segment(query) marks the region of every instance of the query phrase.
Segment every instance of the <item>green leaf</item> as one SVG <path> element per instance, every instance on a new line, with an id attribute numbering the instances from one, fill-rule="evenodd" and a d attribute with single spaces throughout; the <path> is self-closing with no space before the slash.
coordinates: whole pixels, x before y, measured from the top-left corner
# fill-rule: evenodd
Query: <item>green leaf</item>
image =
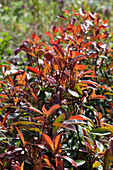
<path id="1" fill-rule="evenodd" d="M 100 127 L 102 128 L 97 128 L 92 130 L 91 133 L 97 135 L 107 135 L 111 134 L 111 131 L 107 128 L 109 127 Z"/>
<path id="2" fill-rule="evenodd" d="M 82 89 L 79 87 L 81 86 L 75 85 L 75 87 L 82 96 L 83 94 Z"/>
<path id="3" fill-rule="evenodd" d="M 16 122 L 9 124 L 12 125 L 21 125 L 19 124 L 26 125 L 41 125 L 41 124 L 33 122 L 21 121 L 20 122 Z"/>
<path id="4" fill-rule="evenodd" d="M 74 91 L 70 89 L 68 89 L 68 92 L 73 96 L 78 98 L 79 97 L 78 93 L 77 93 Z"/>
<path id="5" fill-rule="evenodd" d="M 64 113 L 60 115 L 55 119 L 54 123 L 60 123 L 64 121 L 65 119 L 65 114 Z M 53 127 L 53 134 L 55 134 L 58 128 L 59 127 Z"/>
<path id="6" fill-rule="evenodd" d="M 60 115 L 55 119 L 55 123 L 59 123 L 64 121 L 65 119 L 65 114 L 64 113 Z"/>

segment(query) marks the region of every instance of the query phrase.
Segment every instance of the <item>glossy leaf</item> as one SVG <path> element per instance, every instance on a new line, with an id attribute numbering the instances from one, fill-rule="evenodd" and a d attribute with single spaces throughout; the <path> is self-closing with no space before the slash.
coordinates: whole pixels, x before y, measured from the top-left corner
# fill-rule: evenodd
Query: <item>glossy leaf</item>
<path id="1" fill-rule="evenodd" d="M 57 109 L 61 107 L 60 105 L 55 105 L 53 106 L 49 109 L 47 113 L 47 117 L 48 117 L 54 113 Z"/>
<path id="2" fill-rule="evenodd" d="M 54 152 L 54 145 L 51 139 L 48 135 L 44 134 L 42 134 L 46 142 L 51 148 Z"/>
<path id="3" fill-rule="evenodd" d="M 64 113 L 60 115 L 55 119 L 54 123 L 60 123 L 64 121 L 65 119 L 65 114 Z M 58 128 L 59 127 L 53 127 L 53 134 L 55 134 Z"/>
<path id="4" fill-rule="evenodd" d="M 76 131 L 75 127 L 73 125 L 69 123 L 53 123 L 53 126 L 65 128 L 69 130 Z"/>
<path id="5" fill-rule="evenodd" d="M 22 121 L 18 121 L 20 122 L 16 122 L 9 124 L 12 125 L 21 125 L 19 124 L 26 125 L 41 125 L 38 123 L 32 122 Z"/>
<path id="6" fill-rule="evenodd" d="M 85 160 L 75 160 L 75 162 L 77 166 L 77 167 L 82 165 L 85 164 Z"/>
<path id="7" fill-rule="evenodd" d="M 63 156 L 61 157 L 69 161 L 72 165 L 73 166 L 77 168 L 77 165 L 74 160 L 67 156 Z"/>
<path id="8" fill-rule="evenodd" d="M 34 67 L 27 66 L 27 69 L 34 73 L 38 74 L 36 75 L 40 75 L 44 77 L 45 77 L 43 73 L 41 71 L 37 71 L 39 70 L 32 68 Z"/>
<path id="9" fill-rule="evenodd" d="M 96 168 L 100 166 L 101 164 L 101 162 L 97 161 L 96 160 L 93 164 L 93 168 Z"/>
<path id="10" fill-rule="evenodd" d="M 88 120 L 84 117 L 86 116 L 80 115 L 76 115 L 71 117 L 68 119 L 70 120 L 74 119 L 79 120 Z"/>
<path id="11" fill-rule="evenodd" d="M 91 130 L 92 134 L 98 135 L 102 136 L 100 135 L 107 135 L 111 134 L 111 130 L 110 132 L 109 128 L 105 127 L 100 127 L 102 128 L 97 128 L 92 130 L 92 132 Z"/>
<path id="12" fill-rule="evenodd" d="M 24 137 L 20 130 L 16 127 L 18 133 L 24 145 L 25 145 L 25 142 Z"/>
<path id="13" fill-rule="evenodd" d="M 55 151 L 58 151 L 61 140 L 61 134 L 60 134 L 56 136 L 55 141 Z"/>
<path id="14" fill-rule="evenodd" d="M 73 96 L 78 98 L 79 97 L 78 93 L 77 93 L 74 91 L 70 89 L 68 89 L 68 92 Z"/>
<path id="15" fill-rule="evenodd" d="M 43 115 L 43 113 L 39 110 L 33 107 L 25 107 L 27 108 L 34 111 Z"/>

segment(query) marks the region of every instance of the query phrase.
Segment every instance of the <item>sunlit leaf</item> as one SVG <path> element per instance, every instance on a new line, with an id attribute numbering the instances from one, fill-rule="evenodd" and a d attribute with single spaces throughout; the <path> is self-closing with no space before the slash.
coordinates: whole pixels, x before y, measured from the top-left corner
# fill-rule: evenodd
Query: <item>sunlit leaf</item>
<path id="1" fill-rule="evenodd" d="M 93 168 L 96 168 L 100 166 L 101 164 L 101 162 L 95 161 L 93 164 Z"/>
<path id="2" fill-rule="evenodd" d="M 50 166 L 52 167 L 51 163 L 50 165 L 49 157 L 47 155 L 43 155 L 43 158 L 46 163 Z"/>
<path id="3" fill-rule="evenodd" d="M 42 134 L 44 138 L 47 143 L 48 145 L 49 143 L 49 145 L 53 151 L 54 149 L 54 145 L 51 139 L 48 135 L 44 134 Z"/>
<path id="4" fill-rule="evenodd" d="M 11 123 L 10 125 L 21 125 L 19 124 L 26 125 L 41 125 L 41 124 L 33 122 L 22 121 L 18 121 L 18 122 Z"/>
<path id="5" fill-rule="evenodd" d="M 24 145 L 25 145 L 25 142 L 24 137 L 20 130 L 16 127 L 17 130 L 19 135 L 20 135 L 20 137 Z"/>
<path id="6" fill-rule="evenodd" d="M 79 94 L 74 91 L 70 89 L 68 89 L 68 92 L 73 96 L 78 98 L 79 96 Z"/>
<path id="7" fill-rule="evenodd" d="M 33 107 L 25 107 L 27 108 L 34 111 L 43 115 L 43 113 L 39 110 Z"/>
<path id="8" fill-rule="evenodd" d="M 59 123 L 64 121 L 65 119 L 65 114 L 64 113 L 60 115 L 55 119 L 54 123 Z M 53 127 L 53 134 L 55 134 L 58 128 L 59 127 Z"/>
<path id="9" fill-rule="evenodd" d="M 34 73 L 38 74 L 36 75 L 40 75 L 44 77 L 45 77 L 43 73 L 41 71 L 37 71 L 39 70 L 32 68 L 34 67 L 27 66 L 27 69 Z"/>
<path id="10" fill-rule="evenodd" d="M 63 57 L 64 57 L 64 53 L 61 47 L 56 44 L 52 44 L 53 47 L 58 53 L 60 55 Z"/>
<path id="11" fill-rule="evenodd" d="M 111 132 L 108 127 L 100 127 L 102 128 L 97 128 L 92 130 L 91 132 L 92 134 L 101 135 L 99 136 L 103 135 L 107 135 L 111 134 Z"/>
<path id="12" fill-rule="evenodd" d="M 84 160 L 75 160 L 75 164 L 76 162 L 77 167 L 82 165 L 86 163 L 85 162 Z"/>
<path id="13" fill-rule="evenodd" d="M 79 85 L 75 85 L 75 87 L 82 96 L 83 94 L 82 90 Z"/>
<path id="14" fill-rule="evenodd" d="M 71 117 L 70 116 L 69 120 L 75 119 L 80 120 L 88 120 L 82 115 L 76 115 Z"/>
<path id="15" fill-rule="evenodd" d="M 24 170 L 24 160 L 21 165 L 21 170 Z"/>
<path id="16" fill-rule="evenodd" d="M 60 105 L 55 105 L 53 106 L 49 109 L 47 113 L 47 117 L 48 117 L 54 113 L 57 109 L 61 107 Z"/>
<path id="17" fill-rule="evenodd" d="M 56 136 L 55 141 L 55 151 L 58 151 L 61 139 L 61 134 L 60 134 Z"/>

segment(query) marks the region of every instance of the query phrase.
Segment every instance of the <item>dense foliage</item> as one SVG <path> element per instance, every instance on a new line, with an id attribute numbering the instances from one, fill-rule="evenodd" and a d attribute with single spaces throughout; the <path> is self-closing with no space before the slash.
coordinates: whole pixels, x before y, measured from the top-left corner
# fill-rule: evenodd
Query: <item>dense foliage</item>
<path id="1" fill-rule="evenodd" d="M 113 159 L 113 141 L 112 136 L 113 130 L 112 121 L 113 101 L 112 103 L 113 89 L 112 83 L 113 73 L 113 49 L 108 46 L 111 36 L 107 30 L 107 20 L 100 19 L 99 14 L 95 15 L 91 12 L 85 12 L 84 10 L 80 9 L 77 13 L 74 9 L 70 14 L 68 10 L 64 10 L 65 15 L 58 15 L 58 18 L 65 20 L 60 27 L 53 26 L 52 33 L 46 32 L 45 33 L 50 39 L 49 43 L 42 40 L 41 41 L 42 35 L 32 34 L 32 41 L 26 33 L 26 40 L 22 42 L 21 46 L 15 51 L 15 55 L 22 51 L 26 52 L 28 58 L 26 67 L 22 67 L 19 70 L 16 62 L 12 64 L 11 62 L 7 61 L 8 63 L 0 65 L 2 72 L 0 79 L 0 88 L 1 92 L 0 97 L 0 121 L 1 125 L 0 134 L 0 163 L 1 169 L 31 169 L 35 170 L 40 169 L 54 169 L 61 170 L 65 168 L 72 169 L 85 169 L 102 168 L 107 169 L 112 165 Z"/>
<path id="2" fill-rule="evenodd" d="M 13 52 L 16 47 L 15 46 L 21 42 L 26 33 L 30 35 L 34 32 L 37 34 L 41 34 L 46 31 L 50 32 L 53 25 L 53 24 L 57 25 L 61 25 L 61 20 L 56 19 L 56 15 L 61 14 L 62 14 L 62 8 L 65 9 L 69 9 L 71 12 L 72 8 L 77 11 L 78 11 L 80 7 L 84 9 L 88 12 L 90 9 L 91 13 L 92 11 L 99 12 L 100 13 L 100 17 L 104 19 L 104 20 L 108 19 L 108 25 L 110 26 L 109 30 L 111 31 L 113 28 L 113 1 L 111 0 L 107 1 L 105 0 L 99 1 L 101 0 L 90 0 L 92 1 L 84 0 L 20 0 L 0 0 L 0 21 L 1 25 L 0 30 L 0 57 L 4 58 L 4 54 L 6 56 L 13 56 Z M 45 40 L 48 41 L 47 37 L 43 36 L 45 37 L 41 37 Z M 8 43 L 6 43 L 6 38 L 7 40 Z M 5 44 L 5 48 L 4 50 L 4 46 Z"/>

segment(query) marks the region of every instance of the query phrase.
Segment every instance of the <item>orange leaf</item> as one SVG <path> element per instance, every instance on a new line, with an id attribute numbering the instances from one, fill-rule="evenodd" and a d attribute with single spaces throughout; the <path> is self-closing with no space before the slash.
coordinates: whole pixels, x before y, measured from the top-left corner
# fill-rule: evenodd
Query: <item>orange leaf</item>
<path id="1" fill-rule="evenodd" d="M 104 86 L 100 85 L 97 86 L 100 87 L 110 91 L 110 89 Z"/>
<path id="2" fill-rule="evenodd" d="M 5 116 L 2 123 L 4 124 L 7 117 L 10 112 L 8 112 Z"/>
<path id="3" fill-rule="evenodd" d="M 21 170 L 24 170 L 24 160 L 21 165 Z"/>
<path id="4" fill-rule="evenodd" d="M 39 110 L 33 107 L 25 107 L 27 108 L 34 111 L 43 115 L 43 113 Z"/>
<path id="5" fill-rule="evenodd" d="M 48 35 L 50 39 L 53 39 L 52 35 L 48 32 L 46 32 L 44 33 Z"/>
<path id="6" fill-rule="evenodd" d="M 61 47 L 56 44 L 52 44 L 53 47 L 58 53 L 60 55 L 63 57 L 64 57 L 64 53 Z"/>
<path id="7" fill-rule="evenodd" d="M 52 114 L 59 108 L 62 106 L 59 105 L 56 105 L 52 106 L 49 110 L 47 114 L 47 118 L 48 117 Z"/>
<path id="8" fill-rule="evenodd" d="M 37 102 L 38 99 L 36 95 L 33 91 L 32 88 L 30 88 L 32 95 Z"/>
<path id="9" fill-rule="evenodd" d="M 61 134 L 60 134 L 56 136 L 55 141 L 55 151 L 58 151 L 61 139 Z"/>
<path id="10" fill-rule="evenodd" d="M 50 166 L 51 166 L 49 159 L 50 158 L 46 155 L 43 155 L 43 158 L 46 163 Z"/>
<path id="11" fill-rule="evenodd" d="M 25 145 L 24 137 L 20 130 L 16 127 L 17 130 L 19 135 L 20 135 L 20 137 L 24 145 Z"/>
<path id="12" fill-rule="evenodd" d="M 48 135 L 44 134 L 42 134 L 47 144 L 49 144 L 49 145 L 54 152 L 54 145 L 51 139 Z"/>
<path id="13" fill-rule="evenodd" d="M 39 36 L 35 36 L 35 39 L 34 39 L 37 44 L 40 40 L 40 37 Z"/>
<path id="14" fill-rule="evenodd" d="M 42 110 L 45 116 L 46 115 L 47 117 L 48 112 L 46 108 L 45 109 L 45 105 L 43 105 Z"/>

